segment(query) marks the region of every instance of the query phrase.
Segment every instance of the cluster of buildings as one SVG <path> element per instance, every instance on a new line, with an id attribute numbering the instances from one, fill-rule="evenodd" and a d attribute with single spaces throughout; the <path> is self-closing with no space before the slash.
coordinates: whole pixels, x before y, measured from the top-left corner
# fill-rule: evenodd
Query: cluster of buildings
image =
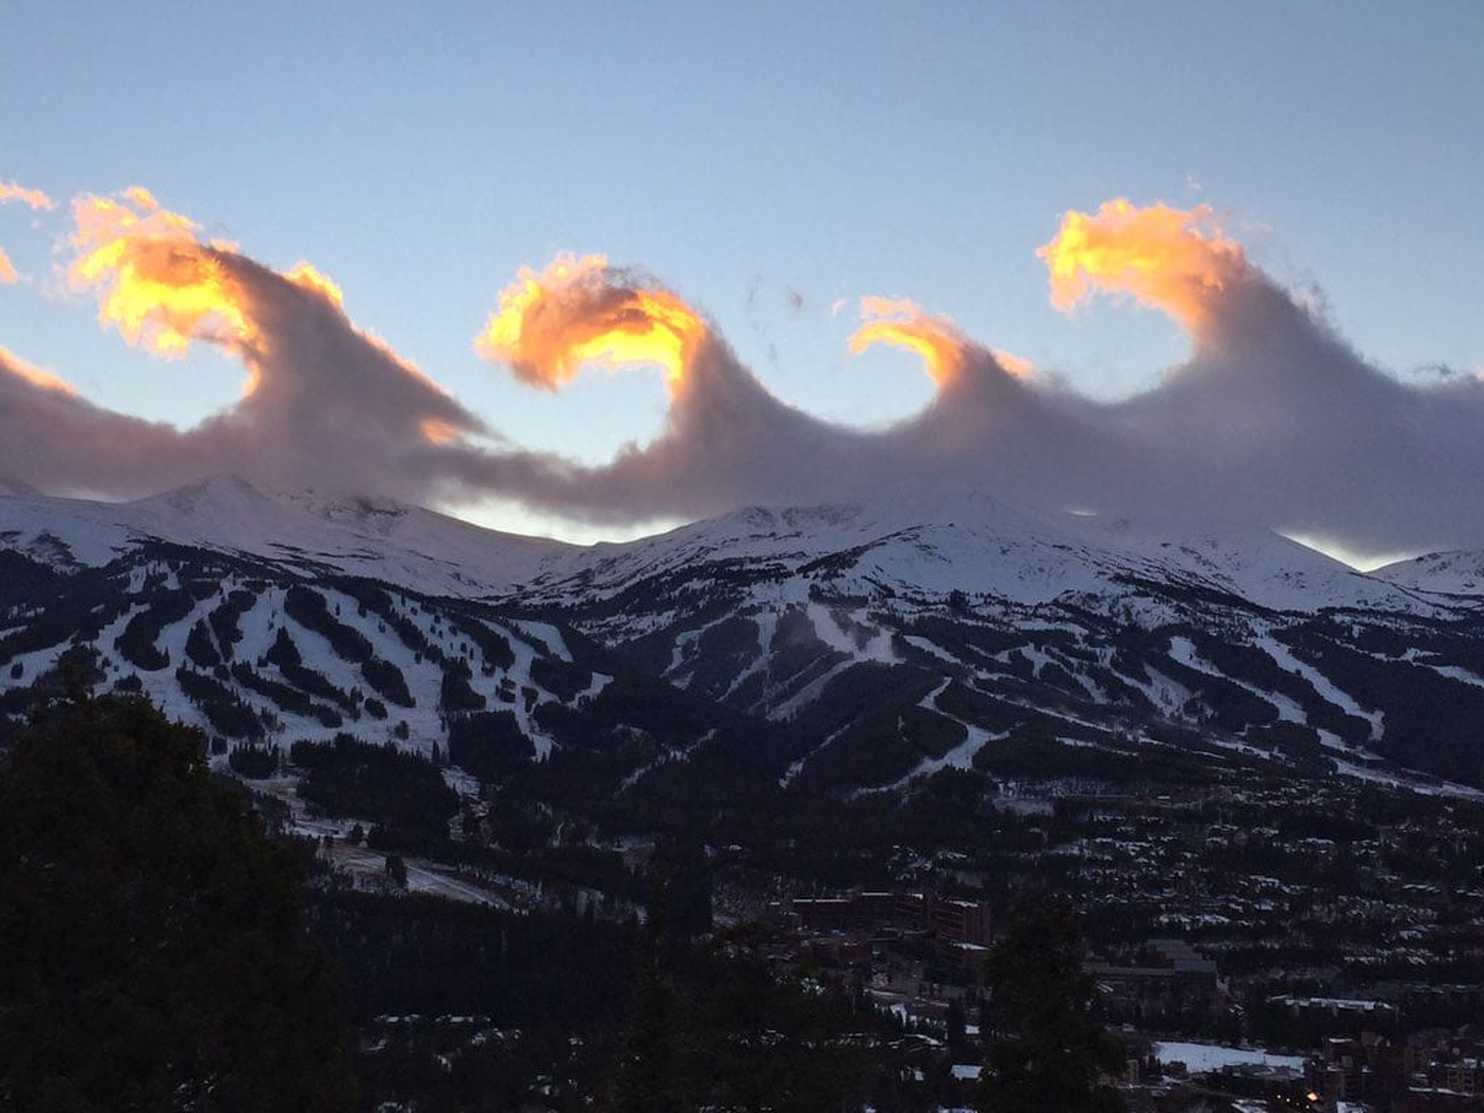
<path id="1" fill-rule="evenodd" d="M 1421 1035 L 1405 1040 L 1390 1039 L 1368 1030 L 1358 1037 L 1328 1039 L 1321 1053 L 1310 1059 L 1305 1072 L 1306 1085 L 1319 1108 L 1339 1108 L 1343 1105 L 1388 1113 L 1484 1113 L 1484 1031 L 1471 1032 L 1466 1029 L 1461 1033 Z"/>
<path id="2" fill-rule="evenodd" d="M 1404 1039 L 1387 1036 L 1367 1028 L 1358 1035 L 1328 1038 L 1313 1055 L 1303 1057 L 1197 1044 L 1155 1045 L 1163 1053 L 1131 1062 L 1123 1084 L 1130 1109 L 1138 1113 L 1182 1113 L 1197 1109 L 1227 1113 L 1285 1113 L 1291 1109 L 1314 1113 L 1484 1113 L 1484 1029 L 1420 1033 Z"/>
<path id="3" fill-rule="evenodd" d="M 886 891 L 856 891 L 842 896 L 823 898 L 800 898 L 789 902 L 786 912 L 805 928 L 812 931 L 874 931 L 882 929 L 930 935 L 951 943 L 987 948 L 991 941 L 991 917 L 988 902 L 944 897 L 932 893 Z"/>
<path id="4" fill-rule="evenodd" d="M 770 906 L 774 916 L 793 928 L 812 957 L 859 968 L 874 964 L 890 966 L 916 961 L 921 969 L 932 968 L 943 980 L 962 985 L 977 985 L 993 937 L 989 902 L 946 897 L 929 892 L 883 891 L 854 891 L 841 896 L 802 898 Z"/>
<path id="5" fill-rule="evenodd" d="M 1143 960 L 1133 964 L 1119 964 L 1092 960 L 1084 964 L 1084 970 L 1094 978 L 1105 1010 L 1134 1021 L 1167 1014 L 1184 1007 L 1209 1010 L 1218 993 L 1218 975 L 1216 962 L 1200 954 L 1186 940 L 1175 938 L 1150 939 L 1143 949 Z"/>

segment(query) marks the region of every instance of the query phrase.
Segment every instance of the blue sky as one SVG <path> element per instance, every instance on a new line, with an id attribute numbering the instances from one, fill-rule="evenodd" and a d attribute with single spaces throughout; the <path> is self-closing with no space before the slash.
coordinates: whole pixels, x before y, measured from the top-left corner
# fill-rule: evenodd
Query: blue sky
<path id="1" fill-rule="evenodd" d="M 741 355 L 776 394 L 824 417 L 876 426 L 910 414 L 930 398 L 931 384 L 906 355 L 886 349 L 846 356 L 853 312 L 830 316 L 832 301 L 873 293 L 909 297 L 956 320 L 970 335 L 1059 371 L 1085 392 L 1113 398 L 1148 386 L 1186 353 L 1187 341 L 1161 314 L 1103 303 L 1068 317 L 1051 309 L 1036 247 L 1052 237 L 1062 212 L 1115 197 L 1213 205 L 1259 263 L 1287 283 L 1318 285 L 1340 330 L 1364 355 L 1403 376 L 1432 363 L 1484 367 L 1478 198 L 1484 178 L 1484 4 L 1290 4 L 591 5 L 138 4 L 10 4 L 0 36 L 0 175 L 63 197 L 139 184 L 271 266 L 309 259 L 344 286 L 347 309 L 515 440 L 596 461 L 658 430 L 667 400 L 658 374 L 586 375 L 559 396 L 536 392 L 475 358 L 469 342 L 515 269 L 567 248 L 644 266 L 712 316 Z M 96 328 L 92 302 L 63 294 L 52 270 L 66 215 L 0 208 L 0 241 L 30 282 L 0 290 L 0 344 L 67 377 L 98 403 L 187 426 L 239 394 L 241 369 L 208 349 L 164 364 Z M 511 529 L 551 528 L 552 523 L 506 506 L 480 516 Z"/>

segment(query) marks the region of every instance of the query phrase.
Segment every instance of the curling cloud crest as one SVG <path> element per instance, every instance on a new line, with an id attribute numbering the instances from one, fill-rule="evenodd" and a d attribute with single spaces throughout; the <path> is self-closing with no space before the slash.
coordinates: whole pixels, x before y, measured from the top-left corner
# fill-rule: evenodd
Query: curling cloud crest
<path id="1" fill-rule="evenodd" d="M 198 342 L 217 346 L 241 361 L 246 377 L 242 399 L 194 428 L 185 431 L 100 408 L 6 352 L 0 354 L 0 476 L 39 488 L 126 497 L 151 493 L 203 475 L 230 471 L 289 486 L 310 483 L 417 499 L 434 497 L 426 480 L 411 477 L 407 461 L 426 445 L 489 433 L 482 421 L 376 338 L 357 329 L 343 311 L 338 286 L 305 262 L 282 275 L 248 258 L 228 243 L 204 240 L 190 218 L 161 208 L 148 191 L 136 187 L 117 197 L 82 196 L 74 204 L 73 258 L 66 273 L 73 290 L 95 294 L 102 326 L 117 329 L 127 342 L 166 359 L 178 357 Z"/>
<path id="2" fill-rule="evenodd" d="M 883 430 L 860 430 L 825 422 L 778 400 L 737 358 L 705 316 L 656 280 L 594 256 L 561 255 L 540 271 L 523 267 L 473 342 L 477 353 L 531 385 L 557 391 L 585 367 L 651 366 L 664 374 L 672 400 L 661 434 L 597 467 L 514 445 L 347 316 L 340 287 L 307 262 L 282 274 L 255 262 L 231 244 L 203 240 L 198 226 L 137 187 L 119 196 L 76 200 L 69 282 L 98 299 L 100 321 L 132 343 L 169 359 L 199 342 L 216 345 L 242 361 L 247 383 L 240 401 L 185 432 L 95 407 L 56 378 L 0 348 L 0 476 L 44 488 L 131 496 L 228 469 L 281 484 L 312 483 L 426 501 L 500 496 L 585 520 L 614 522 L 709 515 L 747 504 L 863 498 L 888 486 L 943 480 L 978 483 L 1012 501 L 1048 509 L 1228 520 L 1304 533 L 1364 553 L 1484 543 L 1484 383 L 1470 375 L 1424 387 L 1406 385 L 1366 362 L 1251 261 L 1205 206 L 1189 210 L 1112 200 L 1090 213 L 1070 212 L 1043 249 L 1053 304 L 1070 312 L 1091 296 L 1125 296 L 1168 313 L 1191 335 L 1192 356 L 1149 392 L 1114 404 L 1089 401 L 1012 354 L 980 345 L 950 321 L 903 300 L 865 297 L 851 351 L 885 343 L 918 356 L 939 389 L 923 411 Z"/>

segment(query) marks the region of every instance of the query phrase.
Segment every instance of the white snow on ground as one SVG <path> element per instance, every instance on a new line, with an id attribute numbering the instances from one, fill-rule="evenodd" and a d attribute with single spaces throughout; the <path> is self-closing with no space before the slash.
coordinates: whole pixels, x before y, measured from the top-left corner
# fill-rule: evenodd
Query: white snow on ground
<path id="1" fill-rule="evenodd" d="M 819 638 L 832 649 L 842 652 L 859 661 L 877 661 L 890 664 L 897 662 L 898 658 L 891 648 L 891 636 L 889 631 L 879 630 L 871 636 L 864 646 L 858 644 L 854 636 L 841 626 L 831 608 L 817 602 L 810 602 L 807 606 L 807 612 Z M 868 621 L 864 607 L 850 613 L 850 620 L 864 627 L 875 629 L 874 625 Z"/>
<path id="2" fill-rule="evenodd" d="M 493 706 L 511 711 L 515 716 L 519 728 L 532 742 L 538 760 L 543 759 L 549 754 L 555 743 L 551 738 L 538 729 L 527 711 L 523 688 L 535 686 L 530 676 L 531 662 L 538 656 L 534 646 L 527 640 L 519 636 L 521 632 L 515 629 L 516 623 L 511 623 L 507 626 L 497 626 L 492 623 L 485 623 L 492 629 L 500 631 L 507 638 L 515 656 L 514 665 L 506 672 L 516 688 L 516 698 L 512 704 L 497 703 Z"/>
<path id="3" fill-rule="evenodd" d="M 851 657 L 837 663 L 820 676 L 803 686 L 800 690 L 783 702 L 775 706 L 769 713 L 769 717 L 776 720 L 787 719 L 814 699 L 830 681 L 843 672 L 856 666 L 859 662 Z"/>
<path id="4" fill-rule="evenodd" d="M 1463 683 L 1484 687 L 1484 679 L 1459 666 L 1445 666 L 1423 665 L 1444 676 Z"/>
<path id="5" fill-rule="evenodd" d="M 1199 655 L 1193 643 L 1187 637 L 1177 636 L 1170 639 L 1170 656 L 1178 662 L 1198 671 L 1226 679 L 1271 704 L 1277 710 L 1280 720 L 1297 723 L 1307 723 L 1307 717 L 1301 708 L 1291 699 L 1278 693 L 1271 692 L 1238 678 L 1228 677 L 1215 666 Z"/>
<path id="6" fill-rule="evenodd" d="M 333 837 L 329 852 L 330 860 L 335 867 L 353 875 L 380 879 L 385 877 L 385 854 L 349 844 L 348 834 L 358 822 L 365 830 L 375 825 L 371 820 L 348 818 L 318 818 L 310 816 L 303 801 L 295 790 L 299 778 L 292 776 L 276 776 L 250 783 L 253 789 L 271 795 L 288 806 L 290 813 L 290 828 L 295 834 L 320 840 L 327 835 Z M 516 908 L 498 893 L 454 875 L 447 866 L 419 857 L 405 857 L 408 892 L 432 894 L 512 912 Z"/>
<path id="7" fill-rule="evenodd" d="M 968 667 L 962 660 L 940 647 L 935 643 L 919 635 L 906 635 L 903 640 L 910 645 L 954 665 Z"/>
<path id="8" fill-rule="evenodd" d="M 807 759 L 808 755 L 791 763 L 779 780 L 780 787 L 787 787 L 798 775 L 802 771 Z"/>
<path id="9" fill-rule="evenodd" d="M 178 685 L 175 676 L 176 669 L 189 661 L 184 651 L 184 645 L 192 625 L 211 611 L 221 600 L 217 595 L 196 604 L 186 618 L 163 629 L 155 642 L 156 648 L 169 655 L 169 665 L 157 671 L 138 670 L 119 656 L 121 670 L 137 675 L 143 685 L 143 693 L 171 719 L 202 727 L 209 734 L 214 733 L 204 716 L 185 696 Z M 244 700 L 256 709 L 263 705 L 252 702 L 251 693 L 244 693 Z M 105 642 L 101 637 L 98 644 L 113 648 L 113 636 Z M 116 623 L 118 633 L 122 632 L 124 624 Z"/>
<path id="10" fill-rule="evenodd" d="M 400 668 L 415 705 L 412 709 L 399 707 L 386 700 L 389 716 L 383 725 L 388 728 L 399 719 L 408 722 L 411 745 L 426 757 L 435 743 L 441 744 L 445 736 L 439 708 L 443 668 L 435 661 L 425 657 L 419 664 L 415 651 L 406 645 L 389 625 L 383 633 L 383 620 L 373 612 L 359 615 L 360 603 L 353 598 L 335 591 L 321 590 L 332 616 L 343 624 L 358 630 L 372 643 L 376 655 Z M 376 694 L 356 666 L 352 666 L 358 679 L 358 685 L 366 695 Z"/>
<path id="11" fill-rule="evenodd" d="M 285 617 L 283 610 L 284 589 L 272 588 L 260 592 L 255 601 L 239 618 L 238 627 L 242 639 L 233 647 L 234 658 L 254 663 L 268 651 L 276 637 L 276 630 L 279 625 L 289 625 L 289 632 L 302 652 L 304 647 L 299 635 L 304 631 Z M 226 586 L 228 594 L 239 585 L 234 583 Z M 305 663 L 314 667 L 307 659 Z M 325 651 L 330 652 L 326 643 Z"/>
<path id="12" fill-rule="evenodd" d="M 762 610 L 745 616 L 755 622 L 758 628 L 758 655 L 747 667 L 736 674 L 719 701 L 724 702 L 755 674 L 768 668 L 771 657 L 773 640 L 776 633 L 778 618 L 777 612 L 772 610 Z"/>
<path id="13" fill-rule="evenodd" d="M 937 700 L 953 681 L 945 680 L 941 685 L 922 700 L 918 705 L 952 719 L 965 728 L 967 733 L 964 741 L 951 749 L 941 757 L 925 759 L 897 784 L 902 784 L 918 776 L 929 776 L 944 768 L 970 769 L 974 757 L 987 742 L 1003 740 L 1010 732 L 993 733 L 945 712 L 939 707 Z"/>
<path id="14" fill-rule="evenodd" d="M 585 701 L 596 699 L 601 693 L 614 679 L 611 675 L 593 671 L 592 680 L 588 688 L 578 693 L 575 698 L 579 704 Z"/>
<path id="15" fill-rule="evenodd" d="M 1248 1049 L 1184 1042 L 1156 1042 L 1153 1046 L 1155 1056 L 1160 1063 L 1184 1062 L 1190 1074 L 1203 1073 L 1218 1070 L 1226 1066 L 1257 1065 L 1302 1072 L 1305 1060 L 1302 1056 L 1278 1055 L 1259 1049 Z"/>
<path id="16" fill-rule="evenodd" d="M 1468 786 L 1446 781 L 1423 780 L 1407 775 L 1404 771 L 1387 772 L 1329 755 L 1335 762 L 1337 771 L 1344 775 L 1397 788 L 1405 788 L 1423 795 L 1440 795 L 1471 799 L 1484 799 L 1484 791 Z"/>
<path id="17" fill-rule="evenodd" d="M 0 543 L 59 565 L 103 563 L 148 538 L 265 555 L 290 567 L 334 567 L 435 593 L 494 596 L 523 591 L 532 599 L 603 598 L 628 588 L 636 577 L 708 564 L 765 564 L 782 572 L 747 588 L 736 611 L 758 622 L 761 652 L 735 676 L 729 695 L 768 667 L 779 612 L 787 606 L 804 607 L 821 641 L 848 658 L 771 711 L 780 717 L 794 714 L 843 670 L 862 660 L 896 661 L 889 621 L 941 610 L 947 591 L 965 592 L 969 609 L 996 608 L 1019 630 L 1070 628 L 1037 607 L 1057 599 L 1100 608 L 1123 621 L 1177 620 L 1186 604 L 1142 594 L 1130 578 L 1232 593 L 1275 608 L 1380 607 L 1416 614 L 1455 613 L 1470 602 L 1423 593 L 1456 572 L 1463 586 L 1481 565 L 1466 554 L 1436 554 L 1413 563 L 1437 577 L 1413 584 L 1398 566 L 1367 577 L 1272 533 L 1191 531 L 1187 524 L 1133 523 L 1021 512 L 973 489 L 941 489 L 905 497 L 896 491 L 862 505 L 745 510 L 630 543 L 585 548 L 496 533 L 388 500 L 344 498 L 316 492 L 266 493 L 226 476 L 130 504 L 108 504 L 25 496 L 0 498 Z M 422 751 L 444 736 L 438 709 L 441 668 L 431 659 L 418 663 L 393 631 L 345 596 L 321 589 L 343 622 L 369 633 L 379 654 L 401 668 L 418 705 L 380 722 L 364 716 L 355 729 L 376 741 L 405 719 Z M 519 690 L 529 685 L 534 643 L 570 662 L 567 640 L 549 623 L 513 620 L 500 628 L 517 654 L 512 670 L 475 670 L 471 684 L 498 709 L 509 708 L 543 756 L 553 743 L 535 730 Z M 173 676 L 191 626 L 221 599 L 205 600 L 158 639 L 172 666 L 158 674 L 140 674 L 147 691 L 180 718 L 199 722 L 199 713 L 178 695 Z M 1257 641 L 1281 667 L 1307 678 L 1326 699 L 1371 723 L 1371 738 L 1379 737 L 1383 723 L 1268 633 Z M 256 663 L 282 616 L 282 589 L 270 589 L 242 619 L 236 659 Z M 340 687 L 371 691 L 357 667 L 338 658 L 322 639 L 289 623 L 307 663 Z M 609 620 L 605 635 L 622 641 L 652 628 L 683 627 L 691 611 L 672 599 L 663 610 Z M 450 656 L 464 656 L 459 634 L 424 610 L 402 611 Z M 1141 688 L 1166 709 L 1177 713 L 1190 693 L 1155 672 Z M 1076 676 L 1095 700 L 1103 697 L 1074 662 L 1032 646 L 1021 651 L 1038 672 L 1053 661 Z M 334 733 L 275 709 L 287 738 Z M 1435 792 L 1432 782 L 1411 782 L 1350 760 L 1344 771 Z M 908 634 L 907 643 L 953 666 L 974 667 L 927 639 Z M 19 659 L 28 678 L 48 667 L 65 647 L 57 646 Z M 1293 722 L 1304 717 L 1292 700 L 1243 684 Z M 1171 652 L 1190 667 L 1221 675 L 1182 638 Z M 119 623 L 98 642 L 119 677 L 135 672 L 112 649 Z M 989 737 L 972 735 L 937 767 L 967 761 Z M 699 630 L 676 639 L 672 664 L 684 667 Z M 1430 666 L 1455 681 L 1484 686 L 1484 679 L 1452 666 Z M 702 568 L 689 584 L 698 591 L 728 582 Z M 833 608 L 815 596 L 822 586 L 830 597 L 872 600 Z M 495 690 L 506 680 L 518 690 L 514 704 L 499 703 Z M 596 674 L 582 698 L 597 696 L 610 679 Z M 168 573 L 168 563 L 132 570 L 136 588 L 146 572 Z M 264 697 L 242 693 L 252 707 L 273 707 Z M 826 557 L 834 558 L 804 575 L 789 574 Z"/>
<path id="18" fill-rule="evenodd" d="M 950 715 L 938 708 L 936 701 L 953 680 L 947 679 L 939 687 L 919 701 L 918 706 L 946 716 L 966 728 L 965 740 L 938 758 L 925 758 L 904 775 L 888 785 L 859 790 L 853 794 L 857 796 L 900 789 L 916 777 L 929 776 L 945 768 L 970 769 L 974 755 L 986 744 L 1007 738 L 1010 732 L 993 733 Z M 785 781 L 791 779 L 804 764 L 802 760 L 791 767 Z M 829 744 L 842 731 L 837 731 L 824 745 Z"/>
<path id="19" fill-rule="evenodd" d="M 435 512 L 382 498 L 340 497 L 310 490 L 267 493 L 234 476 L 220 476 L 126 504 L 27 496 L 0 497 L 0 535 L 10 535 L 10 545 L 52 564 L 102 565 L 139 542 L 153 537 L 228 552 L 245 552 L 281 560 L 306 560 L 432 592 L 470 596 L 505 590 L 588 550 L 559 542 L 491 531 Z"/>
<path id="20" fill-rule="evenodd" d="M 1347 713 L 1371 722 L 1371 741 L 1380 738 L 1382 730 L 1382 713 L 1364 711 L 1351 696 L 1341 690 L 1314 667 L 1298 659 L 1290 649 L 1269 634 L 1256 639 L 1256 644 L 1270 655 L 1279 667 L 1291 672 L 1296 672 L 1309 681 L 1323 698 L 1339 707 Z"/>
<path id="21" fill-rule="evenodd" d="M 1176 712 L 1190 697 L 1190 692 L 1185 687 L 1154 668 L 1150 667 L 1146 670 L 1150 678 L 1147 682 L 1135 676 L 1119 672 L 1118 676 L 1131 686 L 1139 689 L 1154 706 L 1162 709 L 1167 713 Z"/>
<path id="22" fill-rule="evenodd" d="M 853 638 L 839 626 L 829 608 L 817 602 L 810 602 L 807 607 L 807 613 L 811 623 L 819 639 L 832 649 L 854 657 L 858 656 L 860 651 Z"/>
<path id="23" fill-rule="evenodd" d="M 1391 564 L 1375 570 L 1371 574 L 1378 578 L 1419 590 L 1464 595 L 1484 595 L 1484 550 L 1457 550 L 1429 554 Z"/>
<path id="24" fill-rule="evenodd" d="M 889 629 L 881 628 L 871 636 L 863 648 L 859 651 L 867 659 L 892 664 L 897 663 L 899 658 L 892 644 L 892 633 Z M 851 613 L 851 619 L 859 625 L 868 628 L 872 626 L 865 609 L 861 608 Z"/>
<path id="25" fill-rule="evenodd" d="M 1194 529 L 1188 524 L 1034 513 L 1010 507 L 974 486 L 946 484 L 927 490 L 885 492 L 865 504 L 774 509 L 753 507 L 633 542 L 585 547 L 487 530 L 431 511 L 394 502 L 308 490 L 267 493 L 236 477 L 220 476 L 135 502 L 114 504 L 27 496 L 0 496 L 0 535 L 8 545 L 54 563 L 101 564 L 149 537 L 343 570 L 434 593 L 467 596 L 507 595 L 519 589 L 532 599 L 573 594 L 602 599 L 624 589 L 636 577 L 712 561 L 772 562 L 787 570 L 836 554 L 849 558 L 828 576 L 837 593 L 878 598 L 886 587 L 909 599 L 958 591 L 1032 606 L 1066 596 L 1130 597 L 1129 574 L 1232 593 L 1276 609 L 1312 610 L 1327 606 L 1372 607 L 1429 614 L 1450 608 L 1448 598 L 1416 591 L 1398 565 L 1371 577 L 1271 532 Z M 758 588 L 782 596 L 808 595 L 803 577 Z M 1447 566 L 1464 570 L 1473 558 L 1456 553 Z"/>
<path id="26" fill-rule="evenodd" d="M 687 760 L 691 750 L 708 742 L 715 737 L 716 731 L 713 729 L 706 732 L 692 743 L 684 748 L 670 749 L 652 761 L 634 770 L 623 779 L 618 790 L 620 793 L 630 788 L 651 772 L 665 765 Z"/>
<path id="27" fill-rule="evenodd" d="M 696 629 L 684 631 L 675 636 L 671 650 L 671 660 L 662 673 L 664 677 L 673 679 L 680 687 L 688 687 L 691 676 L 676 677 L 676 673 L 685 663 L 691 646 L 712 623 Z"/>
<path id="28" fill-rule="evenodd" d="M 692 678 L 691 671 L 682 667 L 690 662 L 692 648 L 706 632 L 716 626 L 732 620 L 735 616 L 728 614 L 693 629 L 683 631 L 676 635 L 673 642 L 671 660 L 662 675 L 673 680 L 678 686 L 688 687 Z"/>
<path id="29" fill-rule="evenodd" d="M 966 770 L 971 768 L 973 758 L 983 746 L 991 742 L 1001 741 L 1008 737 L 1010 732 L 990 732 L 980 727 L 964 723 L 968 733 L 964 741 L 950 750 L 941 757 L 925 759 L 905 776 L 890 787 L 895 788 L 902 786 L 915 777 L 928 776 L 948 767 Z"/>
<path id="30" fill-rule="evenodd" d="M 571 663 L 574 659 L 560 631 L 554 626 L 548 623 L 526 620 L 510 622 L 512 626 L 517 628 L 521 634 L 538 640 L 546 645 L 552 654 L 564 662 Z"/>

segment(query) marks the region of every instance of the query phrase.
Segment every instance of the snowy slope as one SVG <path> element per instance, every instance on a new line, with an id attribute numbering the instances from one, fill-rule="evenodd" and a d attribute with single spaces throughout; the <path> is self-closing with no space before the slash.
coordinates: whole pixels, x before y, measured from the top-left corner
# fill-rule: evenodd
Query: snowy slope
<path id="1" fill-rule="evenodd" d="M 1262 608 L 1311 611 L 1333 606 L 1423 612 L 1432 606 L 1399 584 L 1358 573 L 1342 563 L 1270 531 L 1234 532 L 1100 517 L 1044 516 L 1005 505 L 982 491 L 958 490 L 893 495 L 870 504 L 775 509 L 755 506 L 624 545 L 597 545 L 578 556 L 547 567 L 522 588 L 527 597 L 559 599 L 566 589 L 597 597 L 619 593 L 638 578 L 659 576 L 705 562 L 771 563 L 796 573 L 827 561 L 840 591 L 866 593 L 883 585 L 910 594 L 982 593 L 1030 606 L 1073 595 L 1123 593 L 1130 577 L 1157 579 L 1232 594 Z"/>
<path id="2" fill-rule="evenodd" d="M 578 593 L 588 600 L 618 594 L 636 581 L 674 574 L 699 564 L 774 565 L 787 572 L 827 570 L 840 592 L 868 593 L 884 586 L 910 595 L 983 594 L 1030 606 L 1073 595 L 1123 593 L 1130 578 L 1151 578 L 1233 594 L 1263 608 L 1313 611 L 1327 606 L 1424 612 L 1432 605 L 1415 591 L 1469 590 L 1468 583 L 1484 585 L 1484 555 L 1446 554 L 1390 567 L 1370 577 L 1269 531 L 1241 534 L 1115 519 L 1041 516 L 1004 505 L 980 490 L 894 493 L 871 504 L 785 508 L 753 507 L 633 542 L 583 547 L 489 530 L 438 513 L 385 499 L 342 496 L 312 490 L 264 493 L 238 477 L 223 476 L 127 504 L 0 494 L 0 544 L 61 567 L 104 564 L 144 538 L 252 554 L 299 567 L 364 575 L 427 592 L 465 596 L 496 595 L 559 603 Z"/>
<path id="3" fill-rule="evenodd" d="M 1484 549 L 1449 551 L 1429 554 L 1387 565 L 1372 572 L 1372 577 L 1413 590 L 1468 596 L 1484 596 Z"/>
<path id="4" fill-rule="evenodd" d="M 265 659 L 278 629 L 289 629 L 307 664 L 337 690 L 368 689 L 366 668 L 284 614 L 291 585 L 307 584 L 405 680 L 412 704 L 386 718 L 360 717 L 358 731 L 396 742 L 399 722 L 423 750 L 449 739 L 448 670 L 473 665 L 472 689 L 491 710 L 508 711 L 537 758 L 569 745 L 633 748 L 633 763 L 612 765 L 626 792 L 673 773 L 673 759 L 708 738 L 725 745 L 728 716 L 781 730 L 800 746 L 776 775 L 836 790 L 877 789 L 980 760 L 1018 732 L 1104 753 L 1165 744 L 1150 735 L 1154 721 L 1196 731 L 1205 752 L 1314 769 L 1343 752 L 1343 773 L 1397 779 L 1405 766 L 1484 784 L 1484 744 L 1467 724 L 1484 722 L 1484 636 L 1474 599 L 1445 593 L 1396 567 L 1370 577 L 1271 532 L 1027 512 L 967 486 L 888 493 L 870 503 L 788 508 L 753 507 L 633 542 L 582 547 L 488 531 L 417 507 L 311 491 L 266 493 L 228 476 L 128 504 L 0 495 L 0 544 L 66 574 L 0 597 L 0 666 L 20 666 L 16 677 L 0 679 L 0 698 L 35 681 L 73 643 L 97 648 L 113 683 L 132 677 L 178 717 L 208 725 L 178 676 L 190 636 L 237 591 L 247 599 L 235 661 L 270 685 L 299 683 Z M 323 692 L 303 715 L 224 667 L 217 677 L 242 704 L 283 724 L 281 737 L 333 735 Z M 578 664 L 566 631 L 578 631 L 657 686 L 636 703 L 630 690 Z M 514 656 L 509 662 L 482 659 L 459 628 L 473 607 Z M 699 715 L 680 735 L 666 736 L 666 714 L 640 726 L 648 708 L 675 698 Z M 1467 725 L 1443 734 L 1407 718 L 1418 705 Z M 382 583 L 369 613 L 346 574 Z M 578 722 L 593 703 L 611 704 L 619 721 Z"/>
<path id="5" fill-rule="evenodd" d="M 562 559 L 574 548 L 555 541 L 495 532 L 428 510 L 381 499 L 338 497 L 312 491 L 266 494 L 239 478 L 226 475 L 131 503 L 107 503 L 29 496 L 0 497 L 0 543 L 59 567 L 103 565 L 147 538 L 223 551 L 248 553 L 310 570 L 334 570 L 376 578 L 430 592 L 469 596 L 502 592 L 538 573 L 545 564 Z"/>

